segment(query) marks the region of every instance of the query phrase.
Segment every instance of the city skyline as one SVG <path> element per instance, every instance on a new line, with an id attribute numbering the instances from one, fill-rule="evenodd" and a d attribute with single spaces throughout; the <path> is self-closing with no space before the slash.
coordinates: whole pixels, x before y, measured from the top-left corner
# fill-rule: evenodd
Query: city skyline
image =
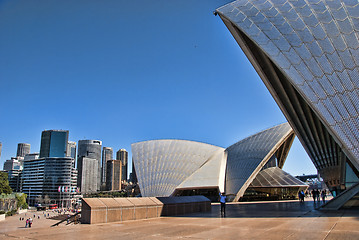
<path id="1" fill-rule="evenodd" d="M 0 13 L 0 31 L 4 37 L 0 39 L 0 48 L 3 53 L 0 59 L 0 75 L 3 86 L 0 91 L 0 141 L 3 145 L 0 163 L 15 156 L 17 144 L 23 142 L 31 144 L 31 152 L 39 152 L 41 132 L 45 129 L 69 129 L 69 141 L 96 139 L 103 141 L 103 146 L 111 147 L 116 151 L 124 147 L 129 153 L 129 174 L 132 165 L 130 144 L 151 139 L 187 139 L 224 147 L 257 132 L 287 121 L 250 64 L 220 19 L 213 15 L 213 10 L 231 1 L 210 2 L 206 1 L 157 2 L 135 1 L 130 3 L 123 1 L 107 1 L 105 5 L 94 1 L 64 3 L 59 1 L 44 3 L 39 8 L 27 1 L 3 1 Z M 295 140 L 284 169 L 294 175 L 317 172 L 299 142 Z M 21 105 L 24 116 L 15 115 Z M 25 101 L 27 108 L 22 107 Z"/>

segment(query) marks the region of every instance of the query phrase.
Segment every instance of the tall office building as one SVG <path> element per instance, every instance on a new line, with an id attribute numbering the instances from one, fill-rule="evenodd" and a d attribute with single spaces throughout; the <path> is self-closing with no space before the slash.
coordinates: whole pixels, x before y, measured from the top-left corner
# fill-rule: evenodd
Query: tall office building
<path id="1" fill-rule="evenodd" d="M 107 165 L 107 161 L 112 160 L 113 160 L 113 149 L 110 147 L 103 147 L 102 156 L 102 169 L 101 182 L 101 186 L 104 187 L 106 186 L 106 177 Z"/>
<path id="2" fill-rule="evenodd" d="M 21 164 L 18 158 L 14 157 L 12 157 L 11 160 L 6 160 L 4 163 L 3 170 L 7 171 L 16 170 L 21 170 Z"/>
<path id="3" fill-rule="evenodd" d="M 52 202 L 64 203 L 64 206 L 70 206 L 73 195 L 75 195 L 75 190 L 77 179 L 77 171 L 74 167 L 74 159 L 71 157 L 67 157 L 67 150 L 69 131 L 65 130 L 46 130 L 42 132 L 39 158 L 37 158 L 37 154 L 29 154 L 25 156 L 22 178 L 23 180 L 23 184 L 22 191 L 28 195 L 29 201 L 30 204 L 34 204 L 38 196 L 49 196 Z M 64 191 L 59 192 L 60 186 Z"/>
<path id="4" fill-rule="evenodd" d="M 121 190 L 122 168 L 122 162 L 118 160 L 109 160 L 107 162 L 106 184 L 106 189 L 109 191 L 117 191 Z"/>
<path id="5" fill-rule="evenodd" d="M 83 182 L 88 182 L 89 187 L 95 180 L 97 188 L 95 189 L 100 190 L 101 184 L 101 155 L 102 141 L 96 140 L 79 140 L 78 145 L 78 151 L 77 168 L 80 169 L 78 173 L 78 179 L 82 179 L 77 185 L 83 185 Z M 88 163 L 87 161 L 93 162 L 94 159 L 98 164 Z M 92 167 L 96 166 L 97 171 L 93 171 Z M 87 189 L 81 189 L 82 192 Z"/>
<path id="6" fill-rule="evenodd" d="M 78 175 L 77 182 L 77 186 L 79 187 L 82 194 L 87 193 L 92 193 L 97 191 L 98 189 L 98 163 L 97 159 L 89 158 L 82 156 L 77 158 L 77 163 Z"/>
<path id="7" fill-rule="evenodd" d="M 73 163 L 74 159 L 66 157 L 61 158 L 57 157 L 53 158 L 38 158 L 35 157 L 24 160 L 24 169 L 22 175 L 22 191 L 28 195 L 29 203 L 32 205 L 36 203 L 36 199 L 39 195 L 43 197 L 47 195 L 52 201 L 60 204 L 61 202 L 66 207 L 71 206 L 71 200 L 75 194 L 75 190 L 77 179 L 77 172 L 75 168 L 73 168 Z M 64 190 L 62 193 L 58 191 L 62 186 Z"/>
<path id="8" fill-rule="evenodd" d="M 41 142 L 40 153 L 40 158 L 49 157 L 66 157 L 67 155 L 67 148 L 69 131 L 65 130 L 46 130 L 42 132 Z"/>
<path id="9" fill-rule="evenodd" d="M 116 159 L 121 161 L 122 167 L 122 175 L 121 179 L 123 182 L 123 180 L 127 181 L 127 177 L 128 161 L 128 152 L 124 149 L 120 149 L 118 152 L 117 150 Z"/>
<path id="10" fill-rule="evenodd" d="M 26 157 L 24 156 L 30 153 L 30 149 L 31 145 L 27 143 L 18 143 L 17 151 L 17 155 L 15 156 L 20 157 Z"/>
<path id="11" fill-rule="evenodd" d="M 68 141 L 67 150 L 67 157 L 72 157 L 70 158 L 76 159 L 76 142 L 70 141 Z"/>
<path id="12" fill-rule="evenodd" d="M 67 157 L 70 157 L 74 159 L 75 161 L 72 163 L 74 163 L 73 167 L 75 167 L 76 162 L 76 144 L 77 146 L 76 142 L 70 141 L 68 141 L 67 148 Z"/>

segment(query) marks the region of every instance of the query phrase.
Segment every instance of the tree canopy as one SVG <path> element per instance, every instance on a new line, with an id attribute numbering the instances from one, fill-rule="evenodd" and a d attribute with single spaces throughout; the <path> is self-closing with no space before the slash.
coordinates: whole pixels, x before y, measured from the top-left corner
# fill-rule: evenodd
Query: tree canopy
<path id="1" fill-rule="evenodd" d="M 9 187 L 8 174 L 5 172 L 0 172 L 0 194 L 8 194 L 12 193 L 12 190 L 10 186 Z"/>

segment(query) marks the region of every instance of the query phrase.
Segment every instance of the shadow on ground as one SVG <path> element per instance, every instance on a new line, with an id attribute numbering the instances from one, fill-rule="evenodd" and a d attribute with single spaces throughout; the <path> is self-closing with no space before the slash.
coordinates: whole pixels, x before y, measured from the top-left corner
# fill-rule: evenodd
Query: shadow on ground
<path id="1" fill-rule="evenodd" d="M 341 209 L 337 211 L 333 211 L 315 210 L 323 204 L 321 203 L 310 201 L 306 201 L 302 203 L 298 201 L 277 201 L 275 202 L 237 203 L 226 204 L 226 218 L 275 218 L 308 217 L 308 218 L 315 217 L 340 217 L 345 215 L 347 217 L 355 217 L 359 219 L 359 209 Z M 211 212 L 207 212 L 195 213 L 178 216 L 179 217 L 187 217 L 210 218 L 219 218 L 221 217 L 219 204 L 212 204 L 212 208 Z"/>

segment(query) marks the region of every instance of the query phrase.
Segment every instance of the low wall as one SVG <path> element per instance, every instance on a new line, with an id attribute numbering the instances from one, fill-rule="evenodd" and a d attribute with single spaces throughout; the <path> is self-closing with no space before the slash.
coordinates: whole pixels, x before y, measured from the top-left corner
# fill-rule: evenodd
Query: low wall
<path id="1" fill-rule="evenodd" d="M 29 210 L 27 209 L 20 209 L 16 212 L 19 214 L 25 213 Z"/>
<path id="2" fill-rule="evenodd" d="M 140 219 L 155 218 L 162 216 L 172 216 L 194 212 L 211 211 L 211 201 L 202 196 L 191 196 L 189 197 L 162 197 L 124 198 L 82 198 L 81 222 L 90 224 L 114 222 Z"/>
<path id="3" fill-rule="evenodd" d="M 158 197 L 156 198 L 164 204 L 161 216 L 173 216 L 191 213 L 198 212 L 204 212 L 211 211 L 211 201 L 207 198 L 203 196 L 182 196 L 178 197 Z"/>

